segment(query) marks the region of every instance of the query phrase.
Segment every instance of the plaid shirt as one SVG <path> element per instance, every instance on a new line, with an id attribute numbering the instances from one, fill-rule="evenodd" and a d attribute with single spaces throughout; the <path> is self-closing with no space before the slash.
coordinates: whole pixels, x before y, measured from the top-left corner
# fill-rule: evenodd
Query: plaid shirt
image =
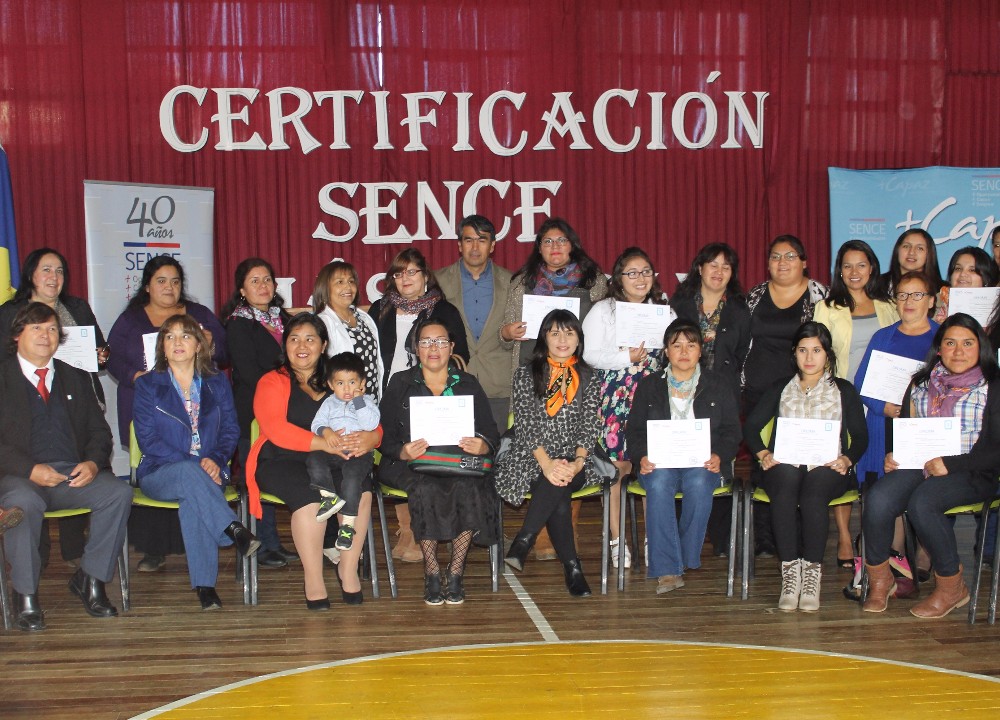
<path id="1" fill-rule="evenodd" d="M 961 425 L 961 432 L 962 452 L 968 454 L 978 439 L 982 428 L 988 392 L 988 384 L 985 378 L 971 388 L 969 392 L 956 402 L 954 416 L 960 419 Z M 931 417 L 928 385 L 924 383 L 913 388 L 911 395 L 911 400 L 914 411 L 912 416 L 918 418 Z"/>

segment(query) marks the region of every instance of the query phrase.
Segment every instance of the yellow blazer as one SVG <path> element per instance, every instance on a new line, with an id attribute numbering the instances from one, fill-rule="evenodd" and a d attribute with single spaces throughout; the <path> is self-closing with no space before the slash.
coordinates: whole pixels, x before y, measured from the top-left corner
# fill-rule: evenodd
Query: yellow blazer
<path id="1" fill-rule="evenodd" d="M 835 369 L 835 376 L 853 382 L 853 378 L 845 378 L 848 370 L 853 327 L 852 317 L 850 311 L 847 307 L 836 305 L 830 306 L 824 301 L 817 304 L 814 311 L 814 320 L 827 326 L 831 333 L 834 351 L 837 357 L 837 365 Z M 874 304 L 880 328 L 884 328 L 900 320 L 895 304 L 880 300 L 875 300 Z"/>

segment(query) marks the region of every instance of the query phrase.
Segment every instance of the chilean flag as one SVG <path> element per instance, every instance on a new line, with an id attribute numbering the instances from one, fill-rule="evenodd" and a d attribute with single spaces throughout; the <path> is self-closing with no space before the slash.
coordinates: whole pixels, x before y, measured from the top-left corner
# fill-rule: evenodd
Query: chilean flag
<path id="1" fill-rule="evenodd" d="M 15 284 L 18 280 L 20 275 L 15 229 L 12 187 L 7 157 L 2 145 L 0 145 L 0 305 L 13 297 L 15 290 Z"/>

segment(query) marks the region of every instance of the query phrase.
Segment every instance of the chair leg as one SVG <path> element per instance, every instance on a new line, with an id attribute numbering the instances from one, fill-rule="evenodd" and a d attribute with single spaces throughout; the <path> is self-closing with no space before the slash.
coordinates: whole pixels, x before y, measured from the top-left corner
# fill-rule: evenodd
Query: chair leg
<path id="1" fill-rule="evenodd" d="M 250 605 L 252 600 L 251 595 L 250 559 L 242 556 L 238 554 L 237 560 L 238 574 L 238 581 L 242 581 L 243 599 L 244 605 Z M 249 505 L 248 496 L 246 490 L 240 491 L 238 508 L 241 523 L 252 531 L 256 528 L 251 525 L 249 518 Z"/>
<path id="2" fill-rule="evenodd" d="M 984 564 L 985 554 L 985 540 L 988 521 L 990 512 L 989 505 L 989 501 L 983 503 L 983 508 L 979 515 L 980 523 L 977 533 L 978 540 L 977 545 L 978 550 L 977 553 L 973 586 L 970 593 L 971 597 L 969 604 L 968 617 L 968 624 L 975 624 L 978 605 L 978 600 L 981 581 L 982 569 Z"/>
<path id="3" fill-rule="evenodd" d="M 912 578 L 915 591 L 914 595 L 919 595 L 920 589 L 919 571 L 917 563 L 918 545 L 914 529 L 910 523 L 907 514 L 904 512 L 902 516 L 904 532 L 904 554 L 909 564 L 912 571 Z"/>
<path id="4" fill-rule="evenodd" d="M 380 596 L 379 582 L 377 570 L 377 550 L 373 525 L 370 521 L 367 531 L 367 547 L 366 551 L 368 562 L 369 572 L 371 577 L 372 591 L 373 598 L 378 599 Z"/>
<path id="5" fill-rule="evenodd" d="M 749 486 L 742 489 L 743 521 L 742 536 L 741 540 L 742 546 L 742 557 L 741 600 L 748 600 L 749 588 L 750 566 L 753 549 L 752 529 L 753 523 L 752 502 L 753 489 Z"/>
<path id="6" fill-rule="evenodd" d="M 625 564 L 624 559 L 626 507 L 626 501 L 633 497 L 629 495 L 627 489 L 628 483 L 627 478 L 623 478 L 620 485 L 619 538 L 617 584 L 617 588 L 620 592 L 624 590 L 625 578 Z M 633 519 L 632 535 L 633 541 L 633 548 L 638 556 L 638 549 L 637 542 L 635 538 L 636 532 Z"/>
<path id="7" fill-rule="evenodd" d="M 123 612 L 129 612 L 131 608 L 130 585 L 129 552 L 129 545 L 128 532 L 126 527 L 123 539 L 123 543 L 118 560 L 118 568 L 122 599 L 122 608 Z"/>
<path id="8" fill-rule="evenodd" d="M 12 610 L 11 606 L 12 602 L 7 576 L 6 567 L 6 559 L 2 537 L 0 537 L 0 610 L 3 616 L 3 626 L 5 631 L 9 631 L 13 629 Z"/>
<path id="9" fill-rule="evenodd" d="M 988 616 L 988 624 L 993 625 L 996 620 L 996 614 L 998 590 L 1000 590 L 1000 572 L 998 572 L 998 559 L 1000 551 L 1000 533 L 997 533 L 994 545 L 993 563 L 991 577 L 991 588 L 989 609 Z M 998 516 L 1000 516 L 1000 508 L 997 509 Z"/>
<path id="10" fill-rule="evenodd" d="M 384 498 L 380 489 L 376 486 L 375 493 L 378 508 L 386 562 L 391 594 L 393 599 L 398 598 L 398 592 L 393 559 L 391 555 L 391 549 L 388 526 L 386 516 Z"/>
<path id="11" fill-rule="evenodd" d="M 740 490 L 736 478 L 733 478 L 731 482 L 732 493 L 731 494 L 731 514 L 729 548 L 727 575 L 727 597 L 734 597 L 734 592 L 737 557 L 737 549 L 739 545 L 739 522 L 740 514 L 739 510 Z"/>
<path id="12" fill-rule="evenodd" d="M 608 568 L 610 564 L 609 552 L 610 532 L 610 486 L 605 484 L 602 493 L 603 497 L 602 518 L 602 578 L 601 591 L 602 595 L 607 595 L 608 575 Z M 619 542 L 620 549 L 624 546 Z"/>
<path id="13" fill-rule="evenodd" d="M 629 509 L 632 526 L 631 531 L 632 545 L 636 552 L 633 558 L 633 568 L 637 568 L 645 563 L 645 554 L 639 552 L 638 531 L 636 508 L 636 497 L 630 494 L 629 499 Z"/>
<path id="14" fill-rule="evenodd" d="M 257 555 L 255 552 L 249 560 L 249 564 L 248 569 L 245 574 L 245 582 L 248 582 L 250 605 L 254 606 L 258 606 L 258 570 Z M 257 530 L 257 522 L 256 517 L 251 514 L 249 518 L 249 528 L 252 534 L 256 536 Z"/>

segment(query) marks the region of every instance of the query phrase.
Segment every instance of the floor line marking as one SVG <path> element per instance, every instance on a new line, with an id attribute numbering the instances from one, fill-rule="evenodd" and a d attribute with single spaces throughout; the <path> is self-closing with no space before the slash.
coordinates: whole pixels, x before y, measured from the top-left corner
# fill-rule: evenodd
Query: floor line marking
<path id="1" fill-rule="evenodd" d="M 547 642 L 560 642 L 559 638 L 527 591 L 513 573 L 505 572 L 503 577 L 514 593 L 516 597 L 542 637 Z"/>

